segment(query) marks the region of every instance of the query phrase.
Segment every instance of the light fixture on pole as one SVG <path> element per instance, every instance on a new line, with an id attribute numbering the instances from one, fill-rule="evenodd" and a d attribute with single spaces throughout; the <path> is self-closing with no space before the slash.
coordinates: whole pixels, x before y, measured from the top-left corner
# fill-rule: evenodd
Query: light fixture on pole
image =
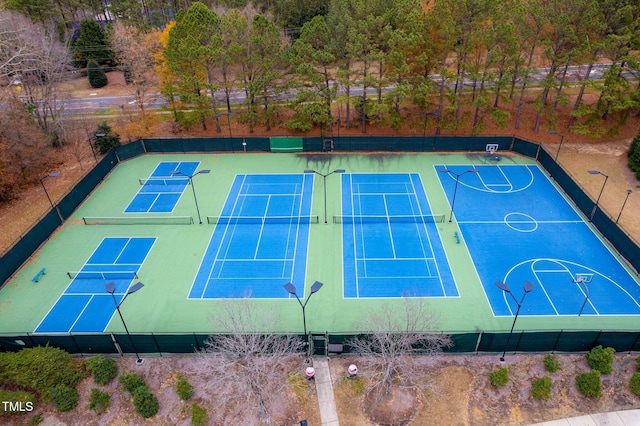
<path id="1" fill-rule="evenodd" d="M 447 173 L 451 175 L 455 176 L 455 181 L 454 192 L 451 205 L 451 210 L 450 215 L 449 222 L 452 222 L 452 219 L 458 186 L 460 177 L 468 173 L 479 173 L 479 169 L 473 168 L 465 171 L 461 173 L 456 173 L 449 169 L 445 168 L 443 169 L 437 170 L 442 173 Z"/>
<path id="2" fill-rule="evenodd" d="M 599 174 L 605 177 L 604 181 L 597 199 L 592 211 L 590 217 L 589 221 L 591 222 L 599 205 L 599 202 L 602 195 L 609 176 L 605 174 L 598 170 L 589 170 L 588 173 L 594 175 Z"/>
<path id="3" fill-rule="evenodd" d="M 530 281 L 526 281 L 523 287 L 524 293 L 519 303 L 513 294 L 507 284 L 500 282 L 496 282 L 495 285 L 503 291 L 510 294 L 517 306 L 517 309 L 515 315 L 507 341 L 505 345 L 503 353 L 500 358 L 500 362 L 505 362 L 505 356 L 507 348 L 511 338 L 518 316 L 520 310 L 526 296 L 534 288 L 534 284 Z"/>
<path id="4" fill-rule="evenodd" d="M 320 290 L 323 285 L 324 284 L 316 280 L 311 286 L 310 293 L 304 303 L 300 299 L 296 291 L 296 287 L 292 283 L 288 283 L 283 286 L 286 291 L 291 294 L 295 296 L 302 309 L 303 319 L 303 325 L 305 342 L 308 346 L 308 340 L 306 324 L 306 315 L 305 310 L 306 306 L 310 299 L 312 295 Z"/>
<path id="5" fill-rule="evenodd" d="M 47 178 L 50 177 L 56 177 L 60 176 L 60 172 L 54 172 L 48 174 L 41 178 L 39 178 L 40 183 L 51 206 L 56 212 L 58 215 L 61 222 L 61 223 L 65 221 L 64 220 L 60 211 L 57 205 L 54 205 L 54 204 L 45 186 L 43 181 Z"/>
<path id="6" fill-rule="evenodd" d="M 192 175 L 189 175 L 184 173 L 180 171 L 174 171 L 170 172 L 170 175 L 180 175 L 184 176 L 188 178 L 192 188 L 196 208 L 199 222 L 200 225 L 202 225 L 201 215 L 200 214 L 197 199 L 195 188 L 193 180 L 193 177 L 199 174 L 206 174 L 210 173 L 210 169 L 204 169 L 199 171 Z"/>
<path id="7" fill-rule="evenodd" d="M 631 193 L 634 192 L 630 189 L 627 189 L 626 196 L 616 220 L 616 224 L 617 224 L 621 216 L 623 210 Z"/>
<path id="8" fill-rule="evenodd" d="M 345 173 L 345 169 L 337 169 L 327 174 L 325 174 L 318 172 L 314 170 L 306 169 L 308 170 L 304 170 L 304 173 L 312 173 L 317 174 L 323 177 L 324 199 L 324 223 L 327 224 L 327 203 L 326 182 L 326 178 L 332 174 L 336 173 L 340 174 Z"/>
<path id="9" fill-rule="evenodd" d="M 133 340 L 130 334 L 120 310 L 120 307 L 128 295 L 132 294 L 144 287 L 144 283 L 138 282 L 129 288 L 126 293 L 122 299 L 119 304 L 117 301 L 114 293 L 116 288 L 115 283 L 111 282 L 104 285 L 107 292 L 111 294 L 118 313 L 120 317 L 132 347 L 135 353 L 137 359 L 136 362 L 137 365 L 141 365 L 145 360 L 141 359 L 138 353 Z"/>
<path id="10" fill-rule="evenodd" d="M 558 162 L 557 161 L 562 144 L 564 139 L 564 135 L 552 130 L 550 130 L 546 133 L 557 135 L 561 137 L 560 143 L 557 150 L 554 161 Z"/>

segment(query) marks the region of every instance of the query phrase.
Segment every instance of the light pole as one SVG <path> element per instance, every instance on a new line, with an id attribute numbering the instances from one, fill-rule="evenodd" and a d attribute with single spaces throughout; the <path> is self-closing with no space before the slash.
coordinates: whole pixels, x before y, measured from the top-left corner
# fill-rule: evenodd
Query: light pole
<path id="1" fill-rule="evenodd" d="M 199 221 L 199 224 L 202 225 L 202 222 L 199 210 L 196 193 L 194 184 L 193 179 L 193 177 L 199 174 L 206 174 L 210 173 L 210 169 L 204 169 L 199 171 L 192 175 L 189 175 L 184 173 L 180 171 L 173 171 L 169 173 L 172 175 L 182 175 L 188 178 L 192 188 L 195 203 L 198 217 Z"/>
<path id="2" fill-rule="evenodd" d="M 91 138 L 88 140 L 93 157 L 96 164 L 98 163 L 97 157 L 95 151 L 95 146 L 94 148 L 95 143 L 99 137 L 100 138 L 104 137 L 107 135 L 104 133 L 95 133 L 93 138 Z"/>
<path id="3" fill-rule="evenodd" d="M 115 297 L 115 290 L 116 288 L 115 283 L 111 282 L 104 285 L 107 292 L 111 294 L 115 305 L 124 327 L 133 349 L 137 359 L 135 364 L 140 365 L 144 362 L 140 357 L 125 322 L 120 310 L 120 307 L 128 295 L 136 292 L 141 289 L 145 285 L 143 283 L 139 282 L 130 287 L 127 291 L 122 300 L 118 303 Z"/>
<path id="4" fill-rule="evenodd" d="M 584 277 L 579 277 L 573 281 L 575 282 L 573 283 L 579 284 L 583 284 L 585 289 L 585 298 L 580 310 L 578 316 L 581 316 L 581 314 L 589 298 L 589 289 Z"/>
<path id="5" fill-rule="evenodd" d="M 621 216 L 623 210 L 631 193 L 634 192 L 630 189 L 628 189 L 627 192 L 627 194 L 621 208 L 618 217 L 617 215 L 616 224 L 617 224 Z"/>
<path id="6" fill-rule="evenodd" d="M 324 199 L 324 223 L 327 224 L 327 203 L 326 182 L 326 178 L 332 174 L 336 173 L 340 174 L 345 173 L 345 169 L 337 169 L 327 174 L 325 174 L 318 172 L 314 170 L 306 169 L 308 170 L 304 170 L 304 173 L 312 173 L 317 174 L 323 177 Z"/>
<path id="7" fill-rule="evenodd" d="M 426 139 L 426 135 L 427 119 L 429 115 L 431 115 L 435 117 L 439 117 L 440 115 L 437 111 L 433 112 L 430 112 L 420 111 L 419 115 L 424 116 L 423 131 L 423 138 Z M 439 132 L 435 131 L 433 139 L 432 150 L 435 151 L 436 138 L 438 133 Z"/>
<path id="8" fill-rule="evenodd" d="M 503 291 L 510 294 L 514 301 L 517 305 L 517 308 L 510 332 L 502 355 L 500 358 L 500 362 L 505 362 L 505 356 L 507 348 L 511 338 L 518 316 L 520 310 L 526 296 L 534 287 L 533 283 L 529 281 L 526 281 L 523 286 L 524 290 L 524 293 L 519 303 L 508 286 L 502 282 L 496 282 L 495 285 Z"/>
<path id="9" fill-rule="evenodd" d="M 599 203 L 599 201 L 601 197 L 603 192 L 609 176 L 603 173 L 598 170 L 589 170 L 588 173 L 594 175 L 599 174 L 605 177 L 604 181 L 597 199 L 592 211 L 590 217 L 589 221 L 591 222 L 592 221 Z"/>
<path id="10" fill-rule="evenodd" d="M 449 169 L 445 168 L 438 171 L 442 173 L 447 173 L 451 175 L 455 176 L 456 181 L 455 182 L 454 192 L 451 205 L 451 210 L 450 215 L 449 222 L 452 222 L 452 217 L 454 209 L 454 206 L 456 198 L 457 190 L 460 177 L 468 173 L 479 173 L 479 170 L 475 168 L 469 169 L 461 173 L 456 173 Z"/>
<path id="11" fill-rule="evenodd" d="M 41 178 L 39 178 L 40 183 L 51 206 L 55 210 L 58 215 L 61 222 L 61 223 L 65 221 L 64 220 L 60 211 L 58 207 L 53 203 L 45 186 L 43 181 L 48 177 L 56 177 L 60 176 L 60 172 L 54 172 L 48 174 Z"/>
<path id="12" fill-rule="evenodd" d="M 232 136 L 232 132 L 230 124 L 230 116 L 234 116 L 235 115 L 233 112 L 230 112 L 226 113 L 217 113 L 216 112 L 215 117 L 226 116 L 227 118 L 229 134 L 229 137 L 231 140 Z"/>
<path id="13" fill-rule="evenodd" d="M 310 293 L 304 303 L 302 302 L 297 294 L 295 286 L 291 283 L 288 283 L 283 286 L 287 292 L 295 296 L 302 309 L 305 344 L 308 345 L 308 338 L 306 324 L 306 315 L 305 310 L 306 306 L 310 299 L 312 295 L 320 290 L 323 285 L 324 284 L 316 280 L 311 286 Z M 307 352 L 307 356 L 309 355 Z"/>
<path id="14" fill-rule="evenodd" d="M 564 139 L 564 135 L 552 130 L 550 130 L 546 133 L 550 134 L 554 134 L 557 135 L 561 137 L 560 143 L 556 153 L 554 161 L 557 163 L 557 161 L 562 144 Z"/>

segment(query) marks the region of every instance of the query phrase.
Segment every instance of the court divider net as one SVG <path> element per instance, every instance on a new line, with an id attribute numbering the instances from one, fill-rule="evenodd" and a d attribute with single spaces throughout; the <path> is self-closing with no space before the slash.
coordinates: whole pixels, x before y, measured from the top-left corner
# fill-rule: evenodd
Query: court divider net
<path id="1" fill-rule="evenodd" d="M 163 186 L 178 185 L 182 186 L 189 185 L 189 179 L 184 177 L 178 178 L 140 178 L 139 182 L 141 186 L 147 185 L 150 186 Z"/>
<path id="2" fill-rule="evenodd" d="M 134 271 L 68 271 L 67 274 L 69 278 L 74 279 L 86 279 L 109 280 L 113 280 L 138 279 L 138 274 Z"/>
<path id="3" fill-rule="evenodd" d="M 87 225 L 187 225 L 194 224 L 194 220 L 192 216 L 163 216 L 149 217 L 138 216 L 134 217 L 83 217 L 84 224 Z"/>
<path id="4" fill-rule="evenodd" d="M 282 224 L 286 225 L 297 224 L 319 224 L 319 217 L 317 216 L 271 216 L 263 217 L 255 216 L 257 217 L 243 216 L 239 217 L 225 216 L 207 216 L 207 224 L 213 224 L 237 225 L 240 224 Z"/>
<path id="5" fill-rule="evenodd" d="M 348 215 L 333 215 L 333 223 L 355 224 L 378 223 L 414 223 L 418 224 L 425 223 L 441 223 L 445 221 L 446 214 L 438 214 L 434 215 L 420 215 L 416 216 L 412 215 L 403 215 L 387 216 L 365 215 L 360 216 Z"/>

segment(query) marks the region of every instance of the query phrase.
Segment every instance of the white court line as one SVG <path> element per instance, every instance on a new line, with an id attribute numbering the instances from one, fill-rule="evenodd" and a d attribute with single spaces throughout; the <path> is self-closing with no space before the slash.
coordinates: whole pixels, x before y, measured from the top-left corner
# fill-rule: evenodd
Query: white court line
<path id="1" fill-rule="evenodd" d="M 254 252 L 253 259 L 255 260 L 257 257 L 260 244 L 265 226 L 264 220 L 262 220 L 258 234 L 258 238 L 256 242 L 256 246 Z M 269 194 L 264 194 L 267 195 L 267 202 L 265 206 L 264 216 L 268 212 L 270 203 L 271 203 L 271 195 Z"/>
<path id="2" fill-rule="evenodd" d="M 422 227 L 425 233 L 430 252 L 433 257 L 436 269 L 437 276 L 439 280 L 443 296 L 447 296 L 442 278 L 440 271 L 439 265 L 437 261 L 435 261 L 435 253 L 431 239 L 428 232 L 427 224 L 423 222 Z M 416 201 L 419 212 L 421 216 L 425 216 L 421 206 L 417 195 L 417 191 L 415 187 L 415 183 L 411 180 Z M 426 191 L 425 193 L 426 202 L 428 203 L 428 198 L 426 198 Z M 422 182 L 421 178 L 420 180 L 421 184 Z M 427 267 L 429 266 L 427 263 Z M 453 270 L 452 273 L 453 278 Z"/>
<path id="3" fill-rule="evenodd" d="M 397 256 L 396 255 L 394 240 L 390 222 L 389 219 L 389 213 L 387 201 L 387 198 L 386 198 L 388 194 L 384 193 L 386 194 L 382 194 L 382 198 L 384 206 L 385 211 L 385 215 L 387 218 L 387 227 L 389 234 L 389 239 L 390 241 L 393 258 L 394 260 Z"/>
<path id="4" fill-rule="evenodd" d="M 300 235 L 302 228 L 299 222 L 295 224 L 289 224 L 289 231 L 287 238 L 287 242 L 285 250 L 285 257 L 290 243 L 291 227 L 295 225 L 295 237 L 292 256 L 293 256 L 293 260 L 289 282 L 293 283 L 293 279 L 295 275 L 296 267 L 296 260 L 298 252 L 298 242 L 300 238 Z M 312 180 L 311 185 L 311 195 L 313 195 L 313 186 L 315 174 L 302 174 L 302 182 L 300 183 L 298 207 L 297 211 L 298 213 L 297 217 L 301 217 L 303 212 L 302 213 L 305 191 L 305 181 L 308 177 Z M 307 254 L 308 256 L 309 238 L 311 224 L 308 224 L 307 229 Z M 295 203 L 292 203 L 292 208 L 291 212 L 293 216 Z M 287 265 L 283 262 L 283 276 Z M 306 291 L 304 287 L 304 279 L 303 282 L 303 298 Z M 311 213 L 312 204 L 310 203 L 309 216 Z M 306 278 L 306 275 L 303 271 L 302 276 Z M 296 183 L 296 190 L 298 187 L 298 183 Z M 306 258 L 304 264 L 306 268 Z M 289 293 L 288 298 L 292 297 Z"/>

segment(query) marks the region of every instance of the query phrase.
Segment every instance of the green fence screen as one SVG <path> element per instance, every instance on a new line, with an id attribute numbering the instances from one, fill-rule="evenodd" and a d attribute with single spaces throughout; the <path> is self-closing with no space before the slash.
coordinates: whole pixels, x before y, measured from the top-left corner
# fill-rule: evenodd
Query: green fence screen
<path id="1" fill-rule="evenodd" d="M 68 218 L 77 207 L 118 163 L 148 152 L 268 152 L 273 148 L 312 152 L 320 152 L 329 150 L 370 151 L 472 151 L 484 153 L 487 143 L 498 144 L 499 151 L 511 150 L 531 158 L 536 158 L 583 213 L 589 217 L 596 204 L 555 161 L 551 155 L 535 143 L 508 136 L 485 136 L 461 137 L 432 135 L 425 137 L 364 136 L 359 137 L 305 138 L 154 138 L 142 140 L 118 147 L 107 154 L 63 199 L 58 206 L 63 217 Z M 451 334 L 454 344 L 446 353 L 509 352 L 577 352 L 586 351 L 599 344 L 612 347 L 618 351 L 640 351 L 640 332 L 591 330 L 593 331 L 532 331 L 513 333 L 510 338 L 508 333 L 468 332 Z M 0 351 L 16 351 L 23 348 L 46 344 L 62 348 L 72 353 L 88 354 L 97 353 L 145 353 L 149 354 L 190 353 L 203 347 L 208 336 L 197 334 L 145 334 L 132 336 L 116 334 L 80 335 L 35 335 L 28 333 L 16 333 L 0 336 Z M 60 219 L 56 210 L 52 209 L 10 249 L 0 259 L 0 282 L 5 283 L 14 273 L 60 225 Z M 596 207 L 592 222 L 636 270 L 640 270 L 640 247 L 603 211 Z M 350 335 L 332 335 L 327 333 L 324 342 L 345 344 L 344 353 L 350 350 L 347 344 Z"/>

